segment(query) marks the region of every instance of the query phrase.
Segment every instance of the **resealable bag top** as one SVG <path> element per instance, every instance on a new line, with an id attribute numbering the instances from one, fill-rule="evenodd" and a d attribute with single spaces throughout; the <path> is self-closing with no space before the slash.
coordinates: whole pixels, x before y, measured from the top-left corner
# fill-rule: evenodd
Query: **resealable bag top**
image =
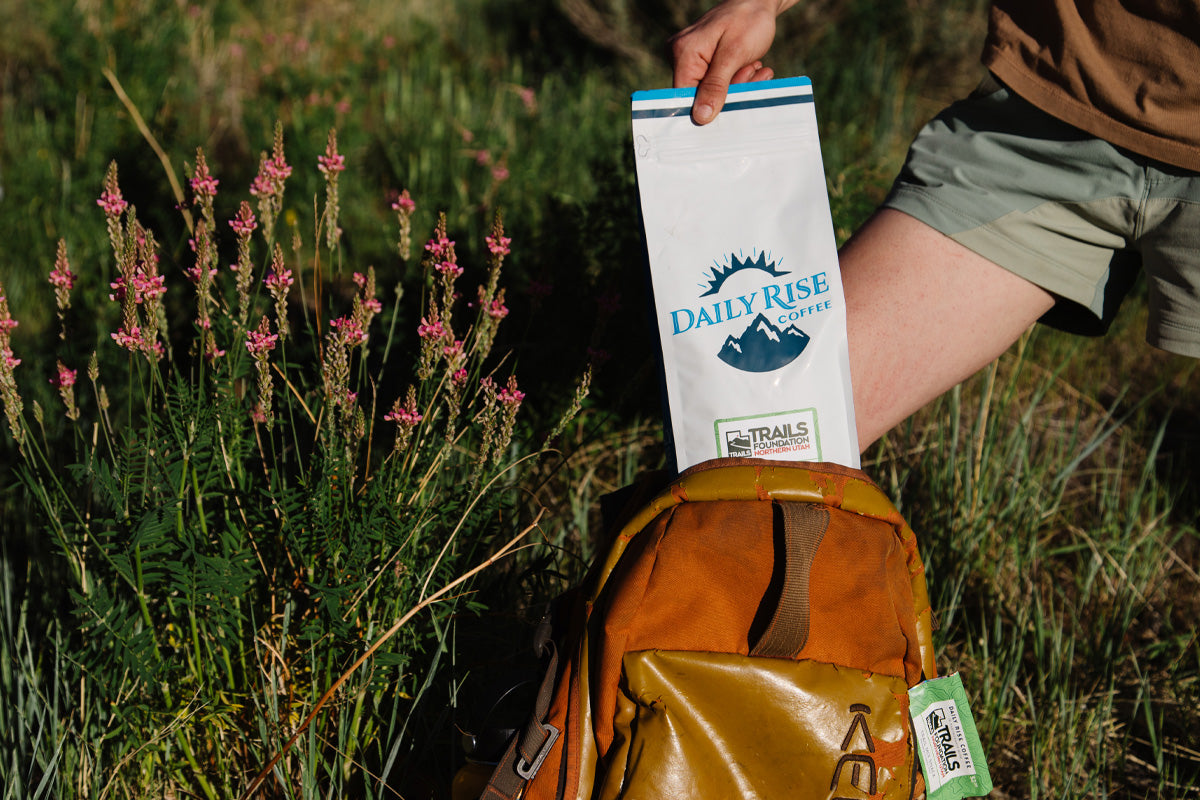
<path id="1" fill-rule="evenodd" d="M 717 120 L 699 127 L 689 118 L 695 89 L 640 91 L 632 96 L 632 117 L 638 183 L 664 373 L 670 435 L 678 470 L 714 457 L 737 456 L 859 465 L 848 357 L 845 305 L 819 144 L 811 81 L 803 77 L 734 85 Z"/>

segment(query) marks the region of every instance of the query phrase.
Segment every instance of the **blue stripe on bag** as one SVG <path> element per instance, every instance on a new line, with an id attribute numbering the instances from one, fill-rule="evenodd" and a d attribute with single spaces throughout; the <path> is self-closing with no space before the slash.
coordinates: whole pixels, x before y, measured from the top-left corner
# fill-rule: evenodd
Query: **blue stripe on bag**
<path id="1" fill-rule="evenodd" d="M 723 108 L 722 112 L 781 106 L 795 104 L 811 103 L 815 101 L 811 94 L 807 94 L 728 102 Z M 691 111 L 691 104 L 686 106 L 646 109 L 633 109 L 632 114 L 632 119 L 664 118 L 689 115 Z"/>

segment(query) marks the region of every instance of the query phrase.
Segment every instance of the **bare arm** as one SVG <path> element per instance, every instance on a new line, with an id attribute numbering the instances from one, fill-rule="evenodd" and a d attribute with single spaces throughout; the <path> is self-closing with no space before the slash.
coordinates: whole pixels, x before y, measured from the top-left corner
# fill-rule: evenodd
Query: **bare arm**
<path id="1" fill-rule="evenodd" d="M 777 15 L 795 4 L 796 0 L 726 0 L 670 39 L 674 64 L 674 87 L 679 88 L 697 87 L 691 116 L 697 124 L 706 124 L 716 117 L 723 106 L 730 83 L 770 79 L 774 73 L 760 62 L 774 39 Z"/>

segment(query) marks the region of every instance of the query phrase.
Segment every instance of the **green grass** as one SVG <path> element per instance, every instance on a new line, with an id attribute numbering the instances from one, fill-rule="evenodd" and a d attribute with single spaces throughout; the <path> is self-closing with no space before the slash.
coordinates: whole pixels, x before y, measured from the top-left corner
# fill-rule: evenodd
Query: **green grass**
<path id="1" fill-rule="evenodd" d="M 390 194 L 406 187 L 417 201 L 417 246 L 443 210 L 471 282 L 482 278 L 483 239 L 498 209 L 514 242 L 504 279 L 512 312 L 495 347 L 528 391 L 519 440 L 532 448 L 552 427 L 584 364 L 597 362 L 592 395 L 556 444 L 563 456 L 538 460 L 483 527 L 493 535 L 542 510 L 539 551 L 495 568 L 477 587 L 519 627 L 541 600 L 572 582 L 601 545 L 597 498 L 662 460 L 658 391 L 643 313 L 642 256 L 628 138 L 628 93 L 669 83 L 661 42 L 704 8 L 703 2 L 314 2 L 294 0 L 186 5 L 161 0 L 17 2 L 0 7 L 0 228 L 6 241 L 0 272 L 15 317 L 20 390 L 43 408 L 48 460 L 60 472 L 92 437 L 67 426 L 48 378 L 58 357 L 81 368 L 95 349 L 105 376 L 129 364 L 108 339 L 120 312 L 107 298 L 115 270 L 97 200 L 107 164 L 117 162 L 126 194 L 160 241 L 163 269 L 173 286 L 194 257 L 158 147 L 181 183 L 201 146 L 220 184 L 216 219 L 232 218 L 279 120 L 295 170 L 280 228 L 314 251 L 313 206 L 324 201 L 316 161 L 333 126 L 348 162 L 341 187 L 343 239 L 324 290 L 330 303 L 349 301 L 349 272 L 374 266 L 401 365 L 416 360 L 412 334 L 425 310 L 420 271 L 396 255 Z M 1152 353 L 1141 342 L 1144 307 L 1136 296 L 1107 340 L 1079 341 L 1039 328 L 988 369 L 920 412 L 867 453 L 864 466 L 896 500 L 921 538 L 939 627 L 940 666 L 962 671 L 1001 797 L 1195 797 L 1200 780 L 1199 493 L 1196 482 L 1200 379 L 1188 361 Z M 69 564 L 16 472 L 13 441 L 0 434 L 1 654 L 0 767 L 1 798 L 202 795 L 242 787 L 361 647 L 401 612 L 398 602 L 379 604 L 354 627 L 313 628 L 316 611 L 297 594 L 277 607 L 228 614 L 259 635 L 224 640 L 214 619 L 188 631 L 174 600 L 161 599 L 150 625 L 138 627 L 139 595 L 163 575 L 120 560 L 111 571 L 132 580 L 130 636 L 162 636 L 161 650 L 191 660 L 206 686 L 179 681 L 168 702 L 135 673 L 106 674 L 104 640 L 80 641 L 89 620 L 73 616 Z M 771 62 L 778 73 L 813 77 L 835 228 L 842 241 L 880 200 L 918 124 L 978 81 L 984 2 L 815 1 L 784 16 Z M 472 672 L 489 669 L 455 621 L 429 614 L 411 636 L 349 684 L 276 770 L 288 787 L 278 796 L 388 796 L 382 774 L 410 796 L 444 796 L 459 755 L 454 729 Z M 52 295 L 44 280 L 63 237 L 79 279 L 68 340 L 59 342 Z M 173 553 L 149 506 L 139 506 L 141 528 L 113 519 L 104 534 Z M 204 520 L 233 531 L 238 509 L 219 470 L 197 480 L 224 505 Z M 166 300 L 176 339 L 190 337 L 191 294 L 174 288 Z M 233 259 L 234 238 L 223 228 L 218 243 L 222 265 Z M 406 666 L 420 639 L 428 656 L 419 671 Z M 398 392 L 408 370 L 402 366 L 380 380 Z M 220 576 L 237 583 L 236 546 Z M 242 771 L 214 784 L 214 763 Z M 132 395 L 111 385 L 115 409 Z M 431 552 L 409 568 L 425 575 Z M 80 396 L 94 420 L 98 401 Z"/>
<path id="2" fill-rule="evenodd" d="M 1024 797 L 1190 797 L 1200 776 L 1200 760 L 1190 742 L 1200 690 L 1195 614 L 1197 536 L 1190 487 L 1171 486 L 1163 449 L 1172 422 L 1160 404 L 1174 405 L 1165 377 L 1148 391 L 1129 386 L 1120 398 L 1103 401 L 1064 378 L 1086 348 L 1039 330 L 988 370 L 927 408 L 880 443 L 867 469 L 885 479 L 914 527 L 923 534 L 944 669 L 960 670 L 971 692 L 997 784 L 1006 795 Z M 1064 347 L 1054 372 L 1038 363 Z"/>

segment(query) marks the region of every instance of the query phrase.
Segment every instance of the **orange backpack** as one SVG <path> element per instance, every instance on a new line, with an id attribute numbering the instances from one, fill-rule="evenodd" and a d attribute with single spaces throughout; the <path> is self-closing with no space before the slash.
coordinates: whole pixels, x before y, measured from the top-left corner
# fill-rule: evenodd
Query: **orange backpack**
<path id="1" fill-rule="evenodd" d="M 540 642 L 554 654 L 531 723 L 516 736 L 482 796 L 487 800 L 614 800 L 618 798 L 910 798 L 924 795 L 908 713 L 907 688 L 935 675 L 929 602 L 915 536 L 884 494 L 862 472 L 834 465 L 723 458 L 695 466 L 627 516 L 606 553 L 562 609 L 557 629 Z"/>

